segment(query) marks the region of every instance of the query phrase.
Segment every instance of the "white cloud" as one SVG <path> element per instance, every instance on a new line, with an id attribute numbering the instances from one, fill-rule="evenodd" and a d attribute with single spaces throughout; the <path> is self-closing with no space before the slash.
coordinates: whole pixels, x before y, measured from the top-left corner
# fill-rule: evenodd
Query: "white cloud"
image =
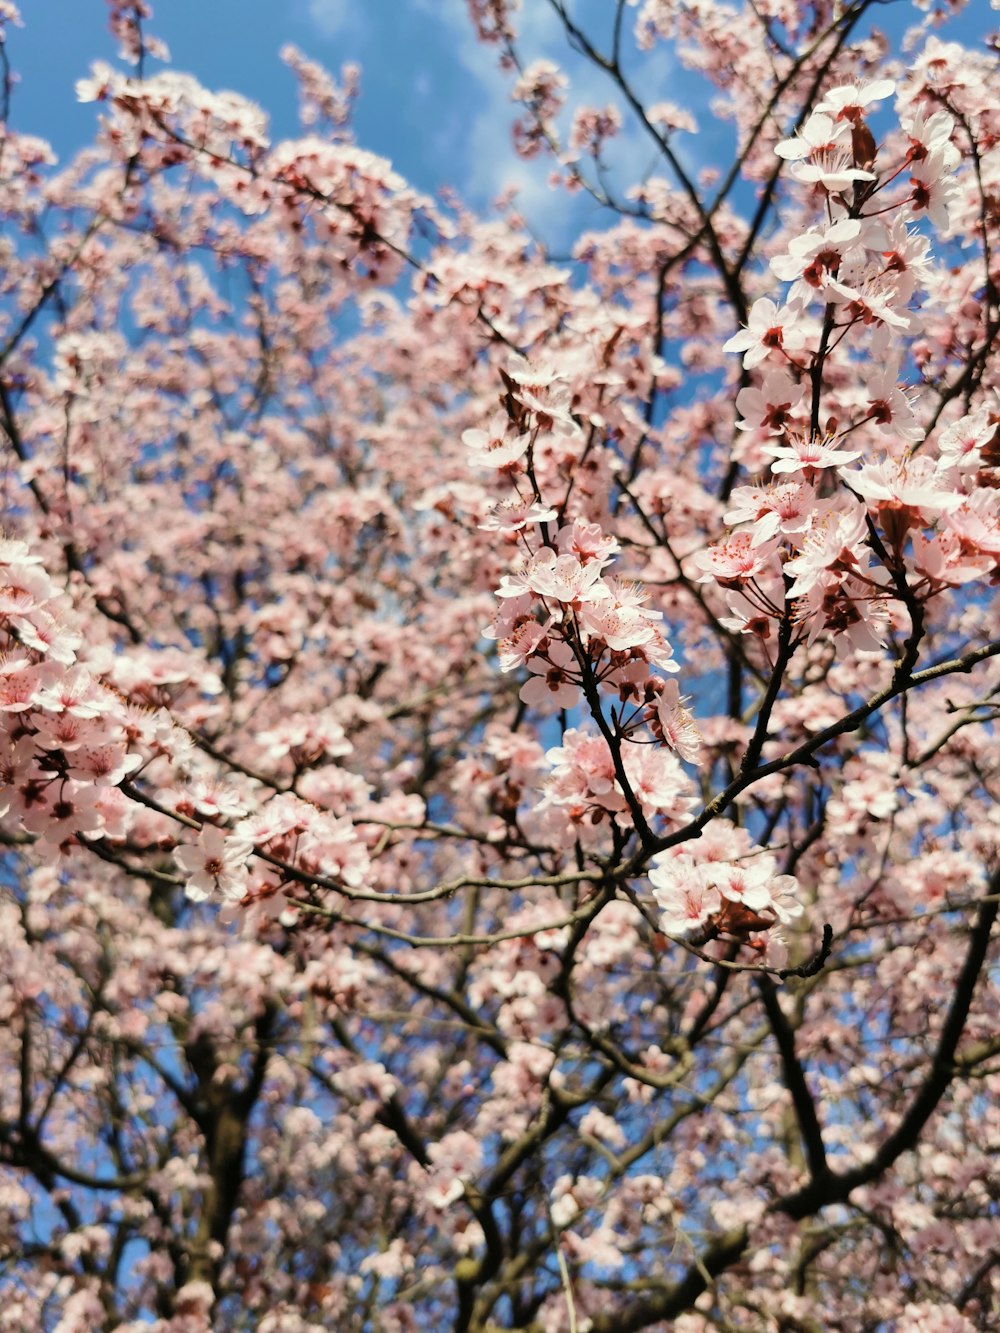
<path id="1" fill-rule="evenodd" d="M 347 30 L 356 30 L 359 12 L 358 4 L 349 0 L 308 0 L 308 9 L 309 17 L 323 35 L 329 37 L 342 35 Z"/>
<path id="2" fill-rule="evenodd" d="M 526 162 L 515 154 L 509 130 L 519 108 L 509 100 L 513 77 L 497 68 L 499 49 L 476 40 L 465 0 L 410 0 L 443 34 L 442 45 L 476 82 L 475 103 L 461 109 L 460 140 L 449 134 L 460 178 L 454 182 L 472 206 L 485 207 L 510 184 L 518 187 L 517 207 L 535 233 L 558 249 L 572 239 L 598 207 L 588 196 L 571 197 L 548 186 L 548 175 L 557 165 L 548 155 Z M 538 58 L 553 59 L 571 78 L 569 106 L 617 104 L 623 113 L 623 131 L 609 146 L 610 181 L 619 194 L 651 171 L 668 175 L 651 139 L 625 107 L 620 93 L 600 69 L 570 49 L 561 20 L 546 0 L 524 0 L 514 16 L 518 52 L 525 65 Z M 644 86 L 677 88 L 678 76 L 672 52 L 662 46 L 642 57 Z M 591 4 L 586 18 L 599 47 L 610 36 L 609 24 L 600 22 L 605 7 Z M 559 127 L 567 137 L 569 117 Z"/>
<path id="3" fill-rule="evenodd" d="M 549 159 L 529 163 L 518 157 L 512 145 L 511 126 L 518 109 L 510 100 L 511 76 L 498 69 L 498 48 L 477 41 L 464 0 L 411 0 L 427 17 L 427 21 L 447 30 L 443 45 L 476 82 L 475 105 L 462 108 L 461 169 L 463 177 L 455 182 L 462 196 L 475 207 L 485 208 L 511 184 L 518 188 L 517 207 L 533 230 L 546 240 L 557 243 L 566 239 L 567 202 L 565 196 L 549 188 L 546 178 L 553 165 Z M 548 5 L 528 0 L 515 17 L 519 47 L 529 60 L 543 55 L 558 61 L 565 46 L 561 22 Z"/>

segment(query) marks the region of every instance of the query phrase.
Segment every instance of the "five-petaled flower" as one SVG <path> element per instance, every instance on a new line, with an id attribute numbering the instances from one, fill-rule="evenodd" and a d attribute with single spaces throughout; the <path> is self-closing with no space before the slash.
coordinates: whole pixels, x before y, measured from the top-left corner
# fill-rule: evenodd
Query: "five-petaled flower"
<path id="1" fill-rule="evenodd" d="M 178 846 L 174 851 L 174 858 L 187 877 L 185 892 L 192 900 L 201 901 L 216 895 L 232 900 L 242 899 L 246 891 L 247 883 L 246 861 L 253 846 L 243 839 L 234 837 L 218 826 L 205 823 L 199 833 L 197 843 Z"/>

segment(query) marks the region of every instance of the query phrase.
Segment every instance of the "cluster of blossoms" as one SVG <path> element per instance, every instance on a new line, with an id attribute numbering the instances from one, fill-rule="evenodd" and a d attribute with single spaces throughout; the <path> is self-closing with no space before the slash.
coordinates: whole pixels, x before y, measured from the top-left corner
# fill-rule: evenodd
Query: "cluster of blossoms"
<path id="1" fill-rule="evenodd" d="M 166 708 L 151 706 L 152 696 L 172 685 L 189 683 L 186 672 L 171 669 L 170 662 L 131 664 L 144 682 L 145 700 L 129 702 L 133 671 L 128 660 L 94 646 L 85 650 L 71 598 L 57 591 L 38 557 L 20 540 L 0 540 L 0 816 L 12 831 L 53 849 L 69 850 L 79 841 L 107 839 L 114 844 L 133 833 L 146 812 L 122 787 L 150 766 L 165 760 L 170 768 L 183 769 L 193 747 L 186 733 L 175 724 Z M 189 878 L 190 896 L 201 899 L 213 891 L 232 898 L 243 897 L 250 843 L 229 837 L 223 828 L 205 822 L 196 845 L 177 849 L 178 862 Z M 174 804 L 184 820 L 230 814 L 195 783 Z M 207 676 L 197 683 L 201 691 L 218 690 L 218 681 Z"/>
<path id="2" fill-rule="evenodd" d="M 596 525 L 577 520 L 556 530 L 549 544 L 534 549 L 525 541 L 527 554 L 519 571 L 503 576 L 497 595 L 503 603 L 490 632 L 498 641 L 503 670 L 525 665 L 533 677 L 522 687 L 520 697 L 528 706 L 545 711 L 575 708 L 587 672 L 604 690 L 616 692 L 622 702 L 653 703 L 652 666 L 671 673 L 678 669 L 669 646 L 656 625 L 662 614 L 646 607 L 647 595 L 638 585 L 602 575 L 617 549 L 617 543 Z"/>
<path id="3" fill-rule="evenodd" d="M 391 281 L 398 274 L 417 210 L 426 217 L 434 214 L 430 201 L 409 189 L 387 160 L 350 143 L 340 129 L 356 90 L 357 70 L 345 66 L 343 87 L 317 75 L 316 68 L 289 46 L 284 58 L 298 76 L 306 124 L 325 120 L 331 132 L 271 143 L 266 115 L 256 104 L 232 92 L 211 92 L 192 77 L 169 69 L 147 77 L 123 74 L 105 62 L 95 62 L 89 77 L 77 83 L 78 100 L 103 104 L 104 136 L 114 158 L 141 163 L 152 174 L 182 165 L 210 181 L 239 213 L 250 218 L 282 214 L 293 229 L 303 229 L 306 217 L 324 231 L 330 252 L 342 265 L 375 280 Z"/>
<path id="4" fill-rule="evenodd" d="M 304 875 L 331 877 L 351 889 L 360 886 L 370 866 L 366 846 L 352 820 L 291 793 L 275 795 L 251 815 L 252 797 L 232 785 L 220 786 L 199 773 L 199 758 L 189 735 L 155 699 L 169 699 L 169 687 L 194 685 L 201 694 L 219 691 L 213 672 L 195 681 L 171 663 L 169 652 L 139 661 L 95 647 L 85 649 L 72 599 L 56 590 L 39 557 L 19 540 L 0 539 L 0 818 L 13 836 L 68 853 L 78 843 L 105 839 L 116 847 L 126 838 L 174 847 L 174 858 L 184 878 L 187 895 L 196 901 L 213 897 L 246 905 L 261 900 L 290 919 L 294 909 L 285 892 Z M 280 760 L 283 755 L 343 755 L 352 749 L 338 726 L 329 719 L 290 719 L 260 738 L 262 752 Z M 278 869 L 261 860 L 251 873 L 247 862 L 256 848 L 278 864 Z M 344 792 L 344 805 L 365 801 L 367 790 Z M 150 805 L 136 782 L 156 793 Z M 338 805 L 335 794 L 324 790 L 326 804 Z M 296 867 L 291 880 L 282 867 L 292 861 Z M 414 814 L 397 804 L 395 815 Z"/>
<path id="5" fill-rule="evenodd" d="M 680 669 L 659 624 L 663 613 L 648 607 L 648 592 L 638 583 L 606 573 L 621 548 L 597 523 L 582 517 L 561 523 L 559 508 L 547 504 L 538 493 L 534 463 L 551 445 L 553 436 L 577 431 L 560 378 L 528 365 L 515 364 L 503 374 L 502 410 L 494 415 L 488 430 L 467 429 L 462 436 L 475 465 L 496 467 L 513 481 L 518 494 L 494 507 L 483 526 L 515 535 L 521 552 L 513 571 L 502 576 L 496 593 L 501 605 L 486 635 L 497 640 L 501 670 L 527 669 L 528 677 L 518 693 L 522 703 L 541 713 L 574 710 L 584 699 L 596 721 L 602 709 L 601 696 L 612 701 L 609 711 L 614 740 L 645 741 L 619 748 L 630 791 L 647 815 L 685 808 L 685 780 L 677 759 L 696 763 L 701 739 L 674 681 L 655 673 L 675 673 Z M 569 730 L 562 747 L 548 754 L 555 771 L 543 805 L 563 806 L 577 823 L 613 812 L 628 821 L 629 802 L 605 735 Z M 519 481 L 531 487 L 525 499 Z"/>
<path id="6" fill-rule="evenodd" d="M 117 786 L 140 766 L 144 758 L 134 747 L 139 740 L 154 744 L 172 729 L 168 718 L 124 705 L 119 694 L 77 660 L 83 643 L 69 597 L 56 591 L 39 558 L 21 541 L 0 539 L 0 818 L 55 848 L 79 835 L 91 838 L 122 835 L 127 826 L 127 803 Z"/>
<path id="7" fill-rule="evenodd" d="M 562 108 L 568 81 L 555 64 L 548 60 L 536 60 L 524 71 L 511 92 L 512 100 L 527 104 L 528 113 L 516 121 L 513 130 L 515 147 L 521 157 L 528 158 L 536 156 L 554 132 L 552 124 Z"/>
<path id="8" fill-rule="evenodd" d="M 671 674 L 680 670 L 643 588 L 606 573 L 620 546 L 598 523 L 579 518 L 560 524 L 558 508 L 545 504 L 538 491 L 534 463 L 550 432 L 575 428 L 556 377 L 514 366 L 504 374 L 503 408 L 485 430 L 467 430 L 462 437 L 476 464 L 497 468 L 514 482 L 530 483 L 531 494 L 495 507 L 486 526 L 516 535 L 521 554 L 514 571 L 503 575 L 496 593 L 501 605 L 486 634 L 497 641 L 501 670 L 527 669 L 528 677 L 518 693 L 522 703 L 539 712 L 570 711 L 585 703 L 602 734 L 585 727 L 565 727 L 561 744 L 546 753 L 552 772 L 539 805 L 531 812 L 532 830 L 550 838 L 570 836 L 589 846 L 606 818 L 630 828 L 637 806 L 645 820 L 657 817 L 677 827 L 690 815 L 695 800 L 680 761 L 697 762 L 701 738 Z M 697 856 L 678 851 L 655 858 L 650 874 L 664 934 L 705 942 L 736 940 L 780 964 L 784 947 L 770 928 L 801 915 L 794 878 L 775 874 L 775 858 L 751 852 L 745 831 L 722 823 Z M 776 539 L 755 546 L 745 532 L 731 539 L 730 559 L 741 550 L 744 572 L 776 551 Z M 714 548 L 715 578 L 727 586 L 721 550 Z M 602 703 L 609 700 L 609 724 Z"/>
<path id="9" fill-rule="evenodd" d="M 755 950 L 766 950 L 769 962 L 781 964 L 783 945 L 779 933 L 771 927 L 789 923 L 802 915 L 803 907 L 797 900 L 798 884 L 794 877 L 777 873 L 776 857 L 753 847 L 747 831 L 721 819 L 714 822 L 695 855 L 680 846 L 654 856 L 649 875 L 655 901 L 660 909 L 660 927 L 667 935 L 690 938 L 693 943 L 706 943 L 714 939 L 739 940 Z"/>
<path id="10" fill-rule="evenodd" d="M 539 831 L 551 837 L 567 829 L 586 844 L 608 814 L 627 828 L 633 820 L 610 749 L 604 737 L 582 728 L 567 728 L 560 745 L 545 752 L 552 771 L 536 813 L 539 818 Z M 645 744 L 628 744 L 621 746 L 620 761 L 627 785 L 647 821 L 657 815 L 672 825 L 681 824 L 694 806 L 691 786 L 676 755 L 667 748 Z M 677 711 L 686 715 L 688 711 L 678 704 Z"/>
<path id="11" fill-rule="evenodd" d="M 883 640 L 894 597 L 917 600 L 1000 570 L 1000 522 L 995 501 L 996 419 L 982 409 L 956 422 L 941 436 L 936 457 L 916 453 L 924 441 L 910 396 L 898 381 L 902 366 L 894 344 L 922 327 L 916 297 L 929 290 L 928 239 L 914 227 L 925 222 L 945 231 L 955 195 L 954 121 L 945 111 L 911 108 L 902 116 L 902 136 L 880 150 L 866 121 L 873 104 L 894 93 L 890 80 L 831 88 L 795 137 L 778 143 L 776 153 L 792 163 L 792 177 L 822 206 L 822 221 L 795 236 L 770 263 L 776 277 L 791 284 L 783 305 L 764 297 L 754 303 L 746 326 L 726 343 L 760 379 L 737 394 L 738 424 L 751 438 L 744 460 L 769 466 L 775 480 L 768 485 L 736 488 L 724 517 L 737 530 L 693 559 L 693 576 L 726 590 L 726 628 L 767 638 L 789 606 L 803 639 L 830 638 L 841 651 L 877 649 Z M 837 390 L 848 364 L 861 391 Z M 869 449 L 881 452 L 879 460 L 854 466 Z"/>

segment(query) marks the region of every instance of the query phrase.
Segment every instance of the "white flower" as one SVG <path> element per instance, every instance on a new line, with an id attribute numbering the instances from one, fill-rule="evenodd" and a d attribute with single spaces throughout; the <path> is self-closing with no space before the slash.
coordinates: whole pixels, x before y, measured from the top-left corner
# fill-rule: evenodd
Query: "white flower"
<path id="1" fill-rule="evenodd" d="M 832 116 L 834 120 L 856 120 L 870 103 L 891 97 L 895 91 L 895 83 L 889 79 L 881 79 L 840 86 L 830 89 L 816 105 L 815 112 Z"/>
<path id="2" fill-rule="evenodd" d="M 821 113 L 813 113 L 796 137 L 780 141 L 775 148 L 776 155 L 793 163 L 791 175 L 802 184 L 818 184 L 828 191 L 835 193 L 849 188 L 854 182 L 875 180 L 873 173 L 854 166 L 850 123 L 847 119 L 836 121 Z"/>
<path id="3" fill-rule="evenodd" d="M 771 434 L 779 434 L 783 432 L 790 418 L 792 409 L 798 405 L 804 395 L 804 387 L 794 382 L 783 370 L 776 369 L 766 375 L 761 386 L 744 388 L 737 394 L 736 406 L 743 418 L 736 423 L 740 430 L 766 428 Z"/>

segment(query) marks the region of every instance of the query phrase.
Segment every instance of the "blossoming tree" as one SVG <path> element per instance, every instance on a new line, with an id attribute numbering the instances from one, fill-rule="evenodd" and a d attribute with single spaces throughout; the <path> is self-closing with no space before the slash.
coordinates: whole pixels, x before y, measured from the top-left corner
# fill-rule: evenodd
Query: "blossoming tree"
<path id="1" fill-rule="evenodd" d="M 993 45 L 957 45 L 919 2 L 900 50 L 879 33 L 874 2 L 616 0 L 585 24 L 565 0 L 545 0 L 609 105 L 581 105 L 566 74 L 521 45 L 515 0 L 470 0 L 471 21 L 510 73 L 518 151 L 550 160 L 553 188 L 593 195 L 599 222 L 560 260 L 530 239 L 510 202 L 488 221 L 421 195 L 351 137 L 354 70 L 333 79 L 298 51 L 284 52 L 301 85 L 302 137 L 273 143 L 260 108 L 169 69 L 142 0 L 108 0 L 122 60 L 94 67 L 78 93 L 96 104 L 94 146 L 58 169 L 46 144 L 17 128 L 15 5 L 4 0 L 2 154 L 0 670 L 0 1329 L 15 1331 L 624 1330 L 985 1331 L 1000 1320 L 1000 1042 L 994 928 L 1000 894 L 1000 362 L 1000 88 Z M 709 114 L 732 130 L 732 161 L 700 164 L 692 110 L 640 96 L 642 59 L 663 46 L 714 90 Z M 641 136 L 657 164 L 637 182 L 610 171 L 616 135 Z"/>

